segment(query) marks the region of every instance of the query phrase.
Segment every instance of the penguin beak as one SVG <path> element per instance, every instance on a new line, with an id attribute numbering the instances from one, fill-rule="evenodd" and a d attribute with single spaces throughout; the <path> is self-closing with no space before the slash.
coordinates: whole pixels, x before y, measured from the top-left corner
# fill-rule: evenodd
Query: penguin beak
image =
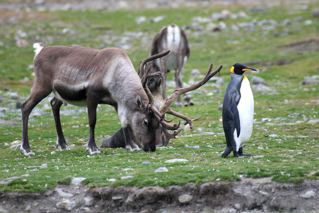
<path id="1" fill-rule="evenodd" d="M 258 72 L 260 71 L 254 68 L 248 67 L 247 66 L 244 70 L 243 68 L 243 71 L 248 72 L 246 71 Z"/>

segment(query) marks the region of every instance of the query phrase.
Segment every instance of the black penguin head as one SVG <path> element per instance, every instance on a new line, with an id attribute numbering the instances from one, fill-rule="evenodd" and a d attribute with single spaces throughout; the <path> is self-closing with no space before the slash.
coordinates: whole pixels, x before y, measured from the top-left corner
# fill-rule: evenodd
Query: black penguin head
<path id="1" fill-rule="evenodd" d="M 235 64 L 230 68 L 230 72 L 233 73 L 240 75 L 244 74 L 247 71 L 257 71 L 256 69 L 249 67 L 245 66 L 247 65 L 237 63 Z"/>

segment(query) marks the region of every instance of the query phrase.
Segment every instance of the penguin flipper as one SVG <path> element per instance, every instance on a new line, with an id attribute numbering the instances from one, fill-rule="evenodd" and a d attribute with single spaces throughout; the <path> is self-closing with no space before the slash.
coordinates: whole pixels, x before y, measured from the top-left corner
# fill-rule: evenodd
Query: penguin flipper
<path id="1" fill-rule="evenodd" d="M 235 90 L 231 93 L 230 106 L 232 117 L 234 121 L 235 126 L 234 126 L 237 131 L 237 137 L 239 137 L 240 133 L 240 121 L 239 114 L 237 106 L 241 97 L 240 92 L 237 90 Z"/>

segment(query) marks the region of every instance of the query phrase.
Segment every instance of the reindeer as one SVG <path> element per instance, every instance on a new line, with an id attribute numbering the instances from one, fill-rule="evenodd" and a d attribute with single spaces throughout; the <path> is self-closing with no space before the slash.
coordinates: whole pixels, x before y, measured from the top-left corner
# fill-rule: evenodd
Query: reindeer
<path id="1" fill-rule="evenodd" d="M 188 43 L 187 37 L 184 31 L 178 26 L 173 24 L 166 27 L 162 28 L 160 32 L 156 34 L 152 42 L 151 49 L 151 55 L 157 54 L 165 50 L 170 50 L 170 53 L 166 56 L 154 61 L 152 67 L 156 70 L 162 72 L 163 76 L 163 83 L 162 94 L 165 99 L 166 95 L 166 85 L 167 73 L 171 70 L 175 70 L 175 82 L 176 88 L 183 88 L 182 74 L 184 65 L 187 61 L 190 55 L 190 49 Z M 191 101 L 190 96 L 185 96 L 184 101 L 185 99 L 185 106 L 194 104 Z M 179 96 L 176 105 L 181 106 L 183 105 L 180 100 Z"/>
<path id="2" fill-rule="evenodd" d="M 151 63 L 145 65 L 143 63 L 139 70 L 139 75 L 143 80 L 143 74 L 140 70 L 145 70 L 149 74 L 147 82 L 143 81 L 143 85 L 145 85 L 145 90 L 149 92 L 152 99 L 153 105 L 156 109 L 163 113 L 164 112 L 175 116 L 184 119 L 186 122 L 186 124 L 189 124 L 192 130 L 192 120 L 185 116 L 177 112 L 176 112 L 169 108 L 166 108 L 167 104 L 171 105 L 170 104 L 179 97 L 179 94 L 184 94 L 190 91 L 198 88 L 202 85 L 206 83 L 207 75 L 202 81 L 187 88 L 181 89 L 176 89 L 174 93 L 168 99 L 164 99 L 161 92 L 162 80 L 162 76 L 160 71 L 154 73 L 153 64 Z M 123 130 L 122 128 L 110 137 L 104 140 L 101 147 L 106 148 L 125 148 L 125 143 Z M 165 127 L 160 126 L 160 130 L 158 134 L 157 139 L 156 145 L 163 146 L 168 145 L 169 141 L 177 136 L 181 129 L 173 131 L 171 134 Z M 214 75 L 221 70 L 222 67 L 219 67 L 213 74 L 210 78 Z M 209 70 L 211 73 L 212 65 Z M 144 65 L 145 69 L 142 69 Z"/>

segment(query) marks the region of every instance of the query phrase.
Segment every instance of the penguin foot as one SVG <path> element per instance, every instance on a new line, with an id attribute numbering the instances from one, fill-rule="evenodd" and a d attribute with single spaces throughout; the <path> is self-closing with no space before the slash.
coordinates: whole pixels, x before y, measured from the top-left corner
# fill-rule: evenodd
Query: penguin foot
<path id="1" fill-rule="evenodd" d="M 221 157 L 225 158 L 229 155 L 232 150 L 230 147 L 226 147 L 225 151 L 224 152 L 221 156 Z"/>
<path id="2" fill-rule="evenodd" d="M 242 154 L 237 157 L 242 158 L 249 158 L 254 156 L 251 154 Z"/>

